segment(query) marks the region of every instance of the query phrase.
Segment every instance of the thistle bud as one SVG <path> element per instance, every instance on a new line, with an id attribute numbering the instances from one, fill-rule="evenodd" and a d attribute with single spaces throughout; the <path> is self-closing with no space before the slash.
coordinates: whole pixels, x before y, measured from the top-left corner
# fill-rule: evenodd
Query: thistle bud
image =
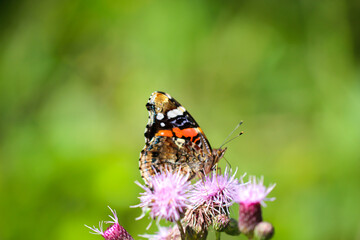
<path id="1" fill-rule="evenodd" d="M 230 218 L 225 214 L 220 214 L 216 216 L 215 217 L 213 220 L 213 226 L 214 230 L 220 232 L 224 231 L 224 230 L 228 225 L 230 221 Z"/>
<path id="2" fill-rule="evenodd" d="M 267 240 L 271 239 L 274 234 L 274 229 L 271 223 L 267 222 L 259 222 L 261 223 L 257 224 L 254 230 L 254 238 L 257 240 Z"/>

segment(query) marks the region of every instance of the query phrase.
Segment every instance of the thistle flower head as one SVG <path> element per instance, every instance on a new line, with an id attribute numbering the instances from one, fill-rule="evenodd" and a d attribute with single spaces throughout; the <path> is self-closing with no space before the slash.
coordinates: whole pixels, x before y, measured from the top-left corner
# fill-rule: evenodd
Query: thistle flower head
<path id="1" fill-rule="evenodd" d="M 115 210 L 112 210 L 109 206 L 109 208 L 113 214 L 113 216 L 109 215 L 109 217 L 113 220 L 104 222 L 112 225 L 109 226 L 106 231 L 103 231 L 103 222 L 99 222 L 99 228 L 94 227 L 96 226 L 90 227 L 86 225 L 84 226 L 88 227 L 90 230 L 94 231 L 89 233 L 98 234 L 104 237 L 105 240 L 134 240 L 130 234 L 121 226 L 119 225 L 117 216 Z"/>
<path id="2" fill-rule="evenodd" d="M 157 173 L 152 177 L 148 180 L 150 186 L 142 185 L 136 182 L 139 186 L 145 190 L 145 192 L 140 194 L 141 195 L 139 198 L 141 203 L 133 207 L 142 207 L 143 213 L 138 219 L 142 218 L 144 216 L 147 209 L 150 209 L 150 216 L 154 219 L 158 216 L 158 220 L 163 219 L 174 222 L 179 220 L 181 215 L 184 211 L 187 206 L 188 202 L 187 198 L 188 196 L 188 192 L 190 189 L 190 183 L 191 182 L 187 181 L 188 177 L 187 175 L 183 175 L 180 171 L 174 173 L 168 170 L 158 173 Z"/>
<path id="3" fill-rule="evenodd" d="M 266 206 L 265 201 L 273 201 L 276 199 L 274 198 L 267 198 L 267 196 L 274 188 L 276 184 L 273 184 L 268 187 L 265 187 L 263 183 L 263 177 L 262 177 L 257 181 L 255 176 L 250 176 L 249 178 L 249 182 L 245 184 L 239 186 L 238 191 L 234 200 L 239 203 L 240 203 L 244 205 L 248 205 L 260 203 L 261 205 Z"/>
<path id="4" fill-rule="evenodd" d="M 236 170 L 233 176 L 231 170 L 225 169 L 224 175 L 219 175 L 214 172 L 209 176 L 205 176 L 203 180 L 200 180 L 194 184 L 193 190 L 191 192 L 190 200 L 192 204 L 196 207 L 203 205 L 207 206 L 211 211 L 213 215 L 224 213 L 225 214 L 230 214 L 228 209 L 232 204 L 238 188 L 238 180 L 235 178 Z"/>

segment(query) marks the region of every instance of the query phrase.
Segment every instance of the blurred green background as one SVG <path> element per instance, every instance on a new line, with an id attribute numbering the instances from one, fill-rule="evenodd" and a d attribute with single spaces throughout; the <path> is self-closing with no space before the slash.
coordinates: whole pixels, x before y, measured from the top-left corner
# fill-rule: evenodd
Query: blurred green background
<path id="1" fill-rule="evenodd" d="M 141 190 L 133 181 L 141 179 L 138 169 L 138 157 L 144 143 L 143 134 L 148 115 L 145 105 L 151 93 L 156 90 L 166 91 L 185 106 L 201 126 L 214 147 L 218 147 L 239 121 L 244 119 L 244 135 L 229 144 L 226 157 L 233 168 L 239 167 L 239 175 L 245 172 L 265 177 L 265 184 L 277 182 L 277 186 L 270 196 L 278 199 L 263 210 L 265 220 L 272 222 L 276 229 L 275 239 L 360 239 L 360 44 L 360 2 L 356 0 L 337 0 L 315 1 L 305 0 L 211 1 L 147 1 L 22 0 L 1 2 L 0 13 L 0 240 L 26 239 L 31 240 L 102 239 L 90 234 L 83 224 L 96 225 L 101 220 L 108 220 L 108 205 L 117 210 L 120 223 L 138 240 L 137 234 L 153 233 L 157 227 L 145 231 L 149 219 L 134 220 L 142 211 L 128 207 L 138 203 L 138 195 Z M 240 239 L 225 235 L 222 239 Z M 224 159 L 220 165 L 226 167 Z"/>

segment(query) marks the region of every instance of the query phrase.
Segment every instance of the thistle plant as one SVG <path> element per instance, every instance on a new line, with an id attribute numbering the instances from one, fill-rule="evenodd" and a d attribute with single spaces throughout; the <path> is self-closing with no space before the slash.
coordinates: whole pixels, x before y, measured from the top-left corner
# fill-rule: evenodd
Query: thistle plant
<path id="1" fill-rule="evenodd" d="M 276 199 L 267 197 L 269 193 L 273 190 L 275 184 L 265 187 L 263 178 L 258 179 L 254 176 L 250 176 L 248 182 L 244 182 L 243 176 L 236 178 L 236 171 L 232 173 L 231 169 L 226 169 L 223 174 L 219 174 L 215 171 L 194 183 L 187 180 L 189 176 L 181 174 L 181 172 L 174 172 L 167 170 L 157 173 L 147 181 L 147 184 L 135 183 L 145 191 L 139 195 L 140 204 L 131 207 L 141 208 L 142 212 L 141 216 L 137 219 L 143 218 L 147 213 L 151 219 L 149 226 L 154 219 L 159 229 L 155 234 L 144 234 L 139 237 L 151 240 L 201 240 L 207 238 L 210 227 L 215 231 L 216 239 L 221 239 L 221 233 L 238 236 L 241 232 L 250 239 L 263 240 L 271 239 L 274 233 L 274 229 L 271 223 L 263 221 L 262 214 L 262 206 L 266 206 L 265 201 L 273 201 Z M 132 236 L 120 225 L 115 210 L 110 209 L 113 215 L 109 217 L 113 220 L 105 222 L 111 225 L 104 232 L 102 227 L 103 223 L 99 222 L 99 228 L 86 226 L 92 230 L 92 233 L 101 235 L 106 240 L 133 240 Z M 230 218 L 231 207 L 234 203 L 239 205 L 239 219 Z M 167 227 L 160 226 L 160 219 L 168 221 L 171 225 Z"/>
<path id="2" fill-rule="evenodd" d="M 180 171 L 174 173 L 168 170 L 160 173 L 156 173 L 153 177 L 150 177 L 148 185 L 142 185 L 137 182 L 135 183 L 145 190 L 145 192 L 140 194 L 141 195 L 139 198 L 141 203 L 132 207 L 141 207 L 143 213 L 138 219 L 142 218 L 145 214 L 148 209 L 150 210 L 150 217 L 154 219 L 157 218 L 157 220 L 164 219 L 171 222 L 176 222 L 180 220 L 181 216 L 184 212 L 188 205 L 189 199 L 188 201 L 190 186 L 191 186 L 189 181 L 187 181 L 188 177 L 187 175 L 182 175 Z"/>
<path id="3" fill-rule="evenodd" d="M 276 198 L 268 198 L 267 195 L 272 191 L 275 186 L 275 184 L 265 187 L 263 184 L 263 176 L 258 181 L 255 176 L 250 176 L 248 182 L 239 186 L 237 196 L 236 194 L 235 200 L 239 205 L 239 217 L 238 226 L 240 231 L 244 234 L 250 239 L 254 236 L 254 230 L 262 221 L 262 215 L 261 206 L 266 206 L 265 201 L 274 201 Z M 273 231 L 270 233 L 262 233 L 261 235 L 257 234 L 256 237 L 258 239 L 269 239 L 273 236 Z M 264 238 L 263 234 L 266 234 L 265 238 Z"/>
<path id="4" fill-rule="evenodd" d="M 105 240 L 134 240 L 130 234 L 121 226 L 119 225 L 117 215 L 115 210 L 113 210 L 109 207 L 113 215 L 114 216 L 109 215 L 109 217 L 113 220 L 111 221 L 107 221 L 104 223 L 112 224 L 106 229 L 108 230 L 103 231 L 103 222 L 99 222 L 99 228 L 94 227 L 96 226 L 90 227 L 86 225 L 85 226 L 91 230 L 93 231 L 89 233 L 101 235 Z"/>

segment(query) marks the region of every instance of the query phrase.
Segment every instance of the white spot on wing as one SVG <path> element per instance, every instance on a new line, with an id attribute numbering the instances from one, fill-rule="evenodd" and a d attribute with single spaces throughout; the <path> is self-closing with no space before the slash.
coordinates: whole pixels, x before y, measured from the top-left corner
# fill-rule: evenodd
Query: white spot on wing
<path id="1" fill-rule="evenodd" d="M 162 127 L 166 126 L 165 125 L 165 123 L 161 122 L 160 125 Z"/>
<path id="2" fill-rule="evenodd" d="M 181 110 L 177 109 L 174 109 L 172 110 L 167 113 L 168 118 L 175 118 L 176 116 L 183 115 L 183 112 Z"/>
<path id="3" fill-rule="evenodd" d="M 161 120 L 165 117 L 164 116 L 162 113 L 158 113 L 156 117 L 158 121 L 159 120 Z"/>

